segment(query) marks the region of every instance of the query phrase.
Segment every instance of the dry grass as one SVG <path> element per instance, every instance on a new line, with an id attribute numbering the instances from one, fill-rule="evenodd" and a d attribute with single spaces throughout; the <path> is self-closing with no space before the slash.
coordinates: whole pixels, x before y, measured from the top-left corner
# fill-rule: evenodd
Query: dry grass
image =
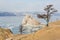
<path id="1" fill-rule="evenodd" d="M 0 28 L 0 40 L 5 40 L 5 39 L 10 37 L 14 35 L 9 31 L 11 30 L 7 29 Z"/>
<path id="2" fill-rule="evenodd" d="M 14 40 L 60 40 L 60 26 L 57 25 L 60 25 L 60 21 L 58 21 L 56 22 L 51 23 L 50 22 L 49 27 L 46 27 L 36 32 L 36 33 L 24 35 L 17 35 L 11 38 Z"/>

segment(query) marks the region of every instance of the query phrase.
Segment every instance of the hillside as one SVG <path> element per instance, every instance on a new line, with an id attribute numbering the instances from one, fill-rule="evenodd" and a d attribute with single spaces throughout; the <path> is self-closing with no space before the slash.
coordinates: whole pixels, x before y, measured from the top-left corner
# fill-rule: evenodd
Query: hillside
<path id="1" fill-rule="evenodd" d="M 60 27 L 60 20 L 50 23 L 49 24 L 50 27 Z"/>
<path id="2" fill-rule="evenodd" d="M 36 32 L 36 33 L 24 35 L 19 35 L 12 37 L 9 39 L 7 40 L 12 40 L 10 39 L 17 40 L 60 40 L 60 27 L 56 26 L 58 24 L 54 25 L 55 23 L 60 23 L 59 21 L 55 21 L 57 22 L 53 22 L 54 24 L 52 24 L 48 27 L 46 27 Z M 52 26 L 53 25 L 55 26 Z"/>
<path id="3" fill-rule="evenodd" d="M 49 24 L 57 25 L 60 25 L 60 20 L 56 21 Z"/>
<path id="4" fill-rule="evenodd" d="M 12 32 L 8 29 L 6 29 L 0 28 L 0 40 L 5 40 L 5 39 L 10 37 L 13 36 Z"/>
<path id="5" fill-rule="evenodd" d="M 16 16 L 14 13 L 10 12 L 0 12 L 0 16 Z"/>

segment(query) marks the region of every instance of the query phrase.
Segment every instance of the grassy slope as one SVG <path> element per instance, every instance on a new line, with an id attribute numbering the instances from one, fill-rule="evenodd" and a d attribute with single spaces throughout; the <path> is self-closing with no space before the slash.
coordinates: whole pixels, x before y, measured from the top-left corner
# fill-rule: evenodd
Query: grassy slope
<path id="1" fill-rule="evenodd" d="M 22 40 L 60 40 L 60 28 L 59 24 L 60 26 L 60 21 L 56 21 L 58 22 L 53 22 L 49 24 L 50 26 L 48 28 L 46 27 L 41 30 L 40 30 L 34 34 L 31 34 L 30 37 L 29 34 L 27 38 L 23 38 Z"/>
<path id="2" fill-rule="evenodd" d="M 6 29 L 0 28 L 0 40 L 6 40 L 4 39 L 8 38 L 12 36 L 12 34 L 9 29 Z"/>
<path id="3" fill-rule="evenodd" d="M 54 22 L 49 24 L 51 26 L 47 27 L 46 27 L 40 30 L 33 34 L 23 35 L 19 35 L 15 37 L 16 36 L 12 37 L 13 39 L 14 40 L 60 40 L 60 26 L 57 25 L 60 25 L 60 21 L 56 21 L 58 22 Z"/>

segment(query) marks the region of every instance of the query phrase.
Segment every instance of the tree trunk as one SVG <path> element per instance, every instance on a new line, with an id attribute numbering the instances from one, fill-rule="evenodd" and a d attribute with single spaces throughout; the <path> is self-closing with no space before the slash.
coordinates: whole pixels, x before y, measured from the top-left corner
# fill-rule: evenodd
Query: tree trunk
<path id="1" fill-rule="evenodd" d="M 49 24 L 49 18 L 47 21 L 47 25 L 46 25 L 48 28 Z"/>
<path id="2" fill-rule="evenodd" d="M 50 13 L 49 15 L 50 10 L 48 10 L 47 13 L 47 28 L 49 25 Z"/>

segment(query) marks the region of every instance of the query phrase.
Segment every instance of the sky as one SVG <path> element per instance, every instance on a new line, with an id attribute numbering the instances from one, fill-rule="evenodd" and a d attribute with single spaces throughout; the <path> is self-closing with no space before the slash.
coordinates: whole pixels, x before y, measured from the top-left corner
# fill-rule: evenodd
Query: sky
<path id="1" fill-rule="evenodd" d="M 54 9 L 55 7 L 58 11 L 59 13 L 60 9 L 60 0 L 0 0 L 0 11 L 15 12 L 20 12 L 33 11 L 43 11 L 43 10 L 46 5 L 53 4 L 54 5 Z"/>

